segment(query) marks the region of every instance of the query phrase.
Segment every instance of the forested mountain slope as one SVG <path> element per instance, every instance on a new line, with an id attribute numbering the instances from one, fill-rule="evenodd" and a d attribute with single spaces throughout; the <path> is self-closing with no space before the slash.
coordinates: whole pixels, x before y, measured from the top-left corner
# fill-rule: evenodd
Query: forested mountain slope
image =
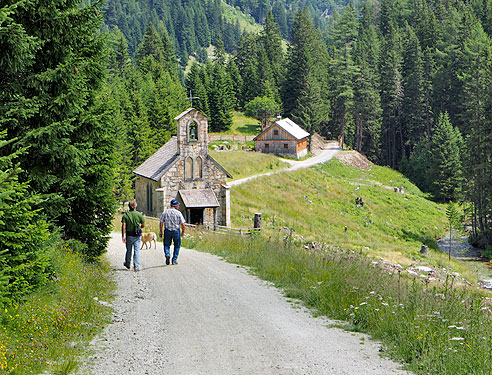
<path id="1" fill-rule="evenodd" d="M 212 60 L 203 55 L 185 77 L 176 82 L 176 87 L 184 82 L 187 91 L 200 98 L 192 104 L 208 116 L 212 132 L 226 130 L 232 122 L 232 111 L 245 109 L 289 117 L 309 132 L 318 132 L 333 139 L 342 135 L 346 145 L 362 153 L 374 162 L 400 170 L 423 190 L 432 193 L 437 201 L 463 201 L 471 218 L 474 238 L 481 244 L 492 243 L 492 224 L 490 220 L 492 209 L 492 117 L 490 113 L 492 74 L 492 0 L 478 0 L 470 4 L 459 1 L 385 0 L 377 1 L 367 0 L 355 6 L 351 3 L 332 15 L 329 27 L 323 30 L 319 28 L 320 13 L 314 17 L 309 9 L 298 10 L 292 20 L 287 51 L 283 47 L 282 20 L 272 11 L 266 15 L 261 32 L 241 35 L 236 48 L 225 40 L 232 40 L 217 26 L 224 25 L 220 0 L 186 7 L 178 4 L 152 9 L 158 22 L 154 32 L 147 26 L 146 36 L 135 52 L 135 68 L 128 65 L 126 73 L 117 68 L 118 81 L 130 72 L 137 72 L 146 78 L 132 81 L 138 86 L 147 80 L 151 85 L 140 91 L 131 85 L 122 90 L 135 95 L 151 90 L 143 96 L 146 118 L 156 118 L 149 126 L 163 120 L 157 118 L 153 90 L 168 90 L 169 85 L 158 84 L 149 72 L 149 58 L 153 55 L 158 66 L 171 72 L 175 52 L 183 60 L 194 47 L 215 43 Z M 172 133 L 172 114 L 187 103 L 167 101 L 166 130 Z M 172 43 L 179 35 L 196 36 L 196 43 L 177 41 L 173 53 Z M 116 54 L 132 56 L 131 43 L 126 48 L 120 48 Z M 202 12 L 209 23 L 208 34 L 204 23 L 196 21 Z M 178 19 L 192 15 L 192 19 L 184 23 Z M 184 26 L 193 28 L 184 33 L 177 30 Z M 166 19 L 159 23 L 159 14 Z M 158 34 L 161 40 L 155 38 L 150 34 Z M 132 112 L 139 112 L 134 105 Z"/>
<path id="2" fill-rule="evenodd" d="M 118 27 L 123 33 L 128 41 L 130 55 L 134 54 L 139 43 L 143 40 L 143 36 L 150 21 L 156 27 L 162 22 L 175 45 L 178 56 L 182 64 L 186 63 L 189 54 L 196 53 L 204 62 L 205 50 L 211 43 L 215 44 L 218 37 L 222 38 L 226 52 L 233 52 L 238 46 L 242 33 L 247 31 L 241 23 L 241 18 L 228 12 L 228 7 L 234 7 L 246 17 L 250 17 L 259 24 L 263 24 L 268 12 L 272 11 L 283 37 L 287 39 L 291 28 L 294 22 L 294 16 L 296 11 L 305 7 L 309 10 L 318 28 L 325 29 L 334 10 L 339 9 L 348 3 L 344 0 L 331 0 L 327 1 L 311 0 L 306 0 L 300 3 L 289 0 L 285 1 L 273 0 L 254 0 L 240 1 L 232 0 L 225 2 L 218 0 L 189 0 L 185 2 L 178 0 L 108 0 L 104 7 L 106 25 L 111 29 Z"/>

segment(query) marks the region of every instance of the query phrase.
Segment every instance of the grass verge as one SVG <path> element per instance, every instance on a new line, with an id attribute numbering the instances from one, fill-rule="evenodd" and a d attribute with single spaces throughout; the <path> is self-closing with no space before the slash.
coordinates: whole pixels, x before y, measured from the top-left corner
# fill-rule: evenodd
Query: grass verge
<path id="1" fill-rule="evenodd" d="M 45 372 L 56 374 L 68 374 L 78 367 L 78 357 L 85 353 L 87 344 L 109 321 L 110 308 L 100 303 L 112 298 L 113 282 L 108 276 L 109 267 L 105 264 L 88 264 L 66 244 L 61 244 L 52 250 L 53 273 L 50 284 L 19 302 L 11 304 L 0 311 L 0 373 L 15 375 L 35 374 Z"/>
<path id="2" fill-rule="evenodd" d="M 374 267 L 367 258 L 358 256 L 354 252 L 331 249 L 324 252 L 312 253 L 296 247 L 290 243 L 256 236 L 248 238 L 223 236 L 206 233 L 199 233 L 185 239 L 185 245 L 224 257 L 228 261 L 250 267 L 253 273 L 283 289 L 286 297 L 299 299 L 316 313 L 347 322 L 347 329 L 368 333 L 374 338 L 382 341 L 384 353 L 418 374 L 492 374 L 492 323 L 489 310 L 483 308 L 482 297 L 471 289 L 454 287 L 452 277 L 443 285 L 432 285 L 418 279 L 410 280 L 398 273 L 388 273 Z"/>

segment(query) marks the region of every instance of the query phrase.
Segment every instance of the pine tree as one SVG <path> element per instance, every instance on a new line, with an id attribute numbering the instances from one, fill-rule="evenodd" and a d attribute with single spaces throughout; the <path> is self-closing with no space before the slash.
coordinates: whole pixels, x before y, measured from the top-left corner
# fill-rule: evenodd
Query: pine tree
<path id="1" fill-rule="evenodd" d="M 372 161 L 378 161 L 380 156 L 379 144 L 379 140 L 381 128 L 381 117 L 382 113 L 380 103 L 380 98 L 379 93 L 375 84 L 376 79 L 374 77 L 376 73 L 367 62 L 367 58 L 362 49 L 356 53 L 356 67 L 354 85 L 354 99 L 353 97 L 355 131 L 354 140 L 354 149 L 364 154 Z"/>
<path id="2" fill-rule="evenodd" d="M 221 37 L 219 36 L 215 42 L 214 52 L 214 56 L 216 63 L 220 64 L 223 67 L 225 67 L 226 61 L 226 54 L 224 46 L 224 44 Z"/>
<path id="3" fill-rule="evenodd" d="M 287 22 L 287 18 L 284 6 L 283 5 L 280 1 L 275 1 L 272 6 L 272 12 L 275 19 L 279 27 L 281 34 L 284 39 L 288 39 L 289 28 Z"/>
<path id="4" fill-rule="evenodd" d="M 212 76 L 212 83 L 210 92 L 208 94 L 210 110 L 210 127 L 212 131 L 223 131 L 229 129 L 232 123 L 232 111 L 234 107 L 235 98 L 232 81 L 227 73 L 220 63 L 215 63 L 213 67 Z"/>
<path id="5" fill-rule="evenodd" d="M 235 57 L 235 62 L 238 68 L 243 81 L 242 90 L 240 97 L 240 106 L 244 106 L 248 102 L 252 100 L 257 96 L 261 96 L 259 94 L 258 82 L 259 82 L 257 67 L 257 59 L 259 47 L 258 44 L 258 38 L 253 35 L 246 35 L 241 39 L 240 46 Z"/>
<path id="6" fill-rule="evenodd" d="M 407 24 L 404 44 L 403 59 L 403 69 L 402 67 L 404 93 L 402 101 L 402 120 L 405 137 L 405 142 L 406 150 L 405 155 L 409 155 L 415 145 L 422 137 L 426 132 L 426 120 L 429 116 L 426 113 L 426 106 L 424 94 L 424 77 L 422 53 L 418 39 L 415 33 L 411 27 Z"/>
<path id="7" fill-rule="evenodd" d="M 466 68 L 460 76 L 463 85 L 462 100 L 466 110 L 462 114 L 463 127 L 466 137 L 467 149 L 464 168 L 466 180 L 465 189 L 465 197 L 473 204 L 472 225 L 473 234 L 475 238 L 482 237 L 481 246 L 492 243 L 492 221 L 490 217 L 492 210 L 492 127 L 491 103 L 492 97 L 490 90 L 492 82 L 491 72 L 492 68 L 492 51 L 490 39 L 484 32 L 481 25 L 477 23 L 466 40 L 463 49 L 464 64 Z"/>
<path id="8" fill-rule="evenodd" d="M 297 12 L 292 32 L 291 43 L 288 48 L 286 79 L 285 78 L 282 95 L 285 116 L 291 116 L 308 131 L 320 129 L 328 119 L 329 103 L 326 92 L 326 51 L 315 29 L 310 15 L 307 10 Z"/>
<path id="9" fill-rule="evenodd" d="M 342 135 L 346 144 L 354 145 L 355 137 L 354 112 L 354 89 L 353 84 L 356 72 L 356 68 L 354 64 L 352 55 L 355 42 L 357 38 L 357 25 L 354 6 L 350 3 L 343 11 L 339 19 L 335 24 L 331 34 L 333 39 L 331 42 L 330 78 L 330 101 L 331 105 L 330 126 L 333 135 Z"/>
<path id="10" fill-rule="evenodd" d="M 380 95 L 378 90 L 379 78 L 377 70 L 377 64 L 379 52 L 379 41 L 374 23 L 374 11 L 372 3 L 364 2 L 361 11 L 362 15 L 358 32 L 358 38 L 354 50 L 354 62 L 355 66 L 353 91 L 354 89 L 354 115 L 355 131 L 354 148 L 365 155 L 371 160 L 375 162 L 380 161 L 380 138 L 382 115 Z"/>
<path id="11" fill-rule="evenodd" d="M 159 35 L 162 42 L 163 59 L 162 63 L 164 70 L 168 72 L 173 80 L 176 80 L 178 77 L 178 68 L 176 56 L 174 47 L 173 43 L 163 22 L 161 21 L 158 25 L 157 31 Z"/>
<path id="12" fill-rule="evenodd" d="M 14 163 L 15 154 L 0 157 L 0 302 L 0 306 L 10 300 L 19 300 L 21 297 L 47 282 L 49 275 L 49 259 L 46 252 L 48 243 L 48 224 L 41 218 L 42 212 L 38 209 L 33 209 L 39 202 L 40 197 L 30 194 L 28 184 L 19 181 L 18 176 L 21 171 Z M 0 149 L 4 148 L 8 142 L 3 139 L 5 135 L 5 130 L 0 136 Z"/>
<path id="13" fill-rule="evenodd" d="M 112 181 L 112 125 L 105 100 L 99 95 L 103 84 L 105 67 L 104 36 L 99 33 L 102 21 L 102 14 L 96 11 L 99 4 L 80 6 L 76 0 L 45 3 L 26 2 L 12 10 L 9 16 L 12 25 L 16 24 L 16 31 L 26 41 L 15 47 L 9 33 L 0 35 L 0 44 L 5 58 L 0 60 L 0 77 L 7 77 L 0 92 L 0 113 L 8 115 L 2 119 L 0 127 L 7 130 L 7 139 L 18 138 L 3 151 L 8 153 L 27 146 L 29 150 L 18 158 L 24 172 L 20 175 L 21 181 L 30 181 L 32 191 L 42 194 L 46 199 L 43 204 L 48 218 L 63 228 L 66 236 L 81 240 L 88 245 L 88 256 L 93 257 L 104 251 L 111 225 L 114 204 L 111 195 Z M 13 64 L 9 61 L 18 54 L 22 64 Z"/>
<path id="14" fill-rule="evenodd" d="M 451 124 L 448 114 L 446 113 L 440 115 L 438 122 L 437 122 L 431 142 L 431 168 L 433 187 L 433 194 L 437 200 L 442 201 L 456 200 L 459 196 L 461 190 L 462 176 L 462 168 L 460 151 L 463 145 L 463 141 L 459 130 Z"/>
<path id="15" fill-rule="evenodd" d="M 281 87 L 284 77 L 283 59 L 284 60 L 282 45 L 282 38 L 279 27 L 275 21 L 271 12 L 269 12 L 266 17 L 264 26 L 259 37 L 259 43 L 263 48 L 270 66 L 274 81 L 273 84 L 277 87 Z"/>
<path id="16" fill-rule="evenodd" d="M 193 107 L 205 114 L 206 116 L 210 116 L 210 111 L 209 107 L 208 100 L 207 90 L 201 77 L 201 69 L 197 63 L 193 63 L 191 67 L 190 71 L 186 77 L 186 86 L 187 92 L 194 96 L 199 98 L 193 102 Z"/>
<path id="17" fill-rule="evenodd" d="M 226 67 L 226 71 L 231 79 L 233 85 L 233 89 L 235 98 L 234 106 L 235 110 L 240 108 L 242 89 L 243 91 L 243 80 L 241 76 L 238 68 L 235 62 L 235 58 L 230 58 L 227 63 Z"/>
<path id="18" fill-rule="evenodd" d="M 381 130 L 381 141 L 383 161 L 392 168 L 398 168 L 399 162 L 404 154 L 404 136 L 402 126 L 402 113 L 403 83 L 401 71 L 401 60 L 398 30 L 395 28 L 391 30 L 387 30 L 383 40 L 381 53 L 380 74 L 381 104 L 383 115 Z"/>
<path id="19" fill-rule="evenodd" d="M 158 62 L 164 64 L 166 59 L 164 50 L 164 46 L 161 38 L 157 31 L 152 23 L 149 24 L 145 33 L 143 40 L 138 47 L 135 57 L 135 61 L 137 65 L 141 65 L 145 57 L 151 56 Z"/>
<path id="20" fill-rule="evenodd" d="M 109 62 L 108 64 L 111 75 L 116 75 L 122 77 L 125 73 L 129 67 L 130 63 L 130 57 L 128 51 L 128 43 L 125 37 L 121 31 L 116 27 L 115 27 L 109 35 L 109 40 L 108 45 L 109 49 L 108 54 L 109 54 L 108 58 Z"/>
<path id="21" fill-rule="evenodd" d="M 433 187 L 432 174 L 433 170 L 430 139 L 426 135 L 416 144 L 412 151 L 408 160 L 407 165 L 401 165 L 400 167 L 402 172 L 417 186 L 424 192 L 433 192 Z"/>

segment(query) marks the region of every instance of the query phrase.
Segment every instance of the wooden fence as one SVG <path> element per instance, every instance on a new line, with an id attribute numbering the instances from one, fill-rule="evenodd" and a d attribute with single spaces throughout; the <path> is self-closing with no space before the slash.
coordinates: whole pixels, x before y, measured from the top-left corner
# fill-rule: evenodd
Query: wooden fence
<path id="1" fill-rule="evenodd" d="M 249 228 L 245 229 L 241 228 L 235 228 L 217 225 L 213 226 L 199 226 L 191 224 L 186 223 L 185 226 L 190 228 L 207 230 L 213 233 L 220 234 L 229 234 L 243 236 L 247 235 L 251 235 L 255 233 L 261 233 L 261 228 Z"/>

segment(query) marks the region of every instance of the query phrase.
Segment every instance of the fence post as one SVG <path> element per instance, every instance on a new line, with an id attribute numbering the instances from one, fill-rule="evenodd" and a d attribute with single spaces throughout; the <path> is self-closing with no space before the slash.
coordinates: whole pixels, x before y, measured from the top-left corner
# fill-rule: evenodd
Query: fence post
<path id="1" fill-rule="evenodd" d="M 260 213 L 255 213 L 254 218 L 254 228 L 260 230 L 261 232 L 261 228 L 262 214 Z"/>

